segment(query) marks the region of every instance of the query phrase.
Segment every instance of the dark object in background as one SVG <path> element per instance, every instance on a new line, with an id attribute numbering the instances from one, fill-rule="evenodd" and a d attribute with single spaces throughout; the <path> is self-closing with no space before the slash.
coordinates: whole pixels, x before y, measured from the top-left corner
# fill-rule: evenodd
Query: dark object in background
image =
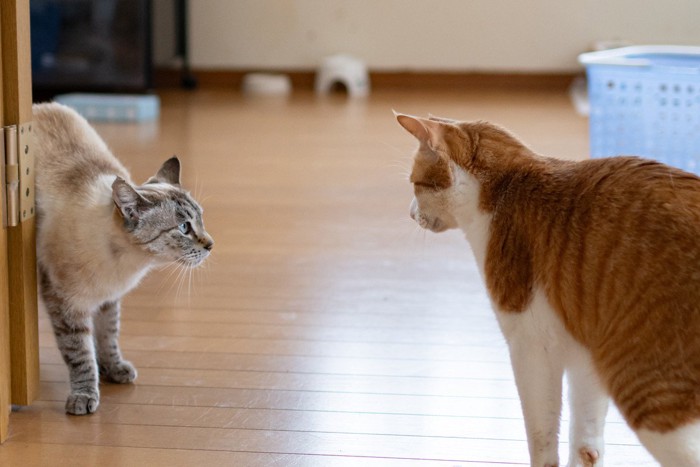
<path id="1" fill-rule="evenodd" d="M 182 61 L 182 71 L 181 84 L 184 89 L 192 90 L 197 88 L 198 83 L 196 78 L 191 71 L 189 58 L 188 27 L 188 9 L 187 0 L 178 0 L 175 2 L 176 16 L 176 26 L 177 38 L 176 51 L 177 55 L 181 57 Z"/>
<path id="2" fill-rule="evenodd" d="M 43 100 L 59 93 L 80 91 L 119 92 L 146 92 L 152 85 L 151 4 L 151 0 L 31 0 L 30 7 L 31 21 L 32 72 L 35 100 Z"/>

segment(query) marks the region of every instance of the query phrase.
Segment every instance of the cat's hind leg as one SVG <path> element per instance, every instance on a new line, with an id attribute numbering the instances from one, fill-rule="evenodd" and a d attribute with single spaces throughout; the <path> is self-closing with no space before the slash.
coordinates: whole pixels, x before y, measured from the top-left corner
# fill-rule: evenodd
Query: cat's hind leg
<path id="1" fill-rule="evenodd" d="M 95 412 L 99 404 L 98 374 L 92 335 L 92 321 L 89 313 L 75 310 L 68 306 L 59 294 L 53 292 L 50 285 L 44 276 L 42 280 L 42 296 L 53 327 L 57 345 L 68 368 L 71 392 L 66 402 L 65 411 L 71 414 L 81 415 Z"/>
<path id="2" fill-rule="evenodd" d="M 603 465 L 604 443 L 604 428 L 608 405 L 608 399 L 593 365 L 588 351 L 571 339 L 570 349 L 566 372 L 569 386 L 569 399 L 571 411 L 570 430 L 569 436 L 570 442 L 570 448 L 569 467 L 599 467 Z"/>
<path id="3" fill-rule="evenodd" d="M 120 302 L 107 302 L 101 306 L 94 316 L 95 340 L 100 374 L 109 381 L 119 383 L 131 383 L 136 379 L 137 375 L 136 369 L 130 362 L 123 359 L 119 346 L 118 340 L 119 336 L 119 328 Z"/>
<path id="4" fill-rule="evenodd" d="M 643 429 L 636 432 L 642 443 L 663 467 L 700 467 L 700 421 L 679 428 L 673 431 L 664 433 L 655 432 Z"/>

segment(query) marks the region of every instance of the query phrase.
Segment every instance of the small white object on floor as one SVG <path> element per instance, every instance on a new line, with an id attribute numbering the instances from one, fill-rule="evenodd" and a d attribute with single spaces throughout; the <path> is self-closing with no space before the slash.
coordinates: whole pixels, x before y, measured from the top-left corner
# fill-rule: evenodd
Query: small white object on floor
<path id="1" fill-rule="evenodd" d="M 590 115 L 590 105 L 588 97 L 587 82 L 586 77 L 580 76 L 575 78 L 569 88 L 569 95 L 576 111 L 579 115 L 586 116 Z"/>
<path id="2" fill-rule="evenodd" d="M 347 91 L 349 97 L 365 97 L 369 94 L 370 88 L 370 82 L 367 67 L 363 61 L 346 55 L 336 55 L 325 58 L 316 74 L 315 83 L 315 89 L 317 94 L 322 95 L 328 94 L 335 84 L 339 84 L 344 86 Z"/>
<path id="3" fill-rule="evenodd" d="M 244 76 L 242 84 L 242 92 L 247 95 L 268 96 L 286 96 L 290 94 L 292 89 L 291 81 L 287 75 L 281 74 L 259 73 L 249 73 Z"/>

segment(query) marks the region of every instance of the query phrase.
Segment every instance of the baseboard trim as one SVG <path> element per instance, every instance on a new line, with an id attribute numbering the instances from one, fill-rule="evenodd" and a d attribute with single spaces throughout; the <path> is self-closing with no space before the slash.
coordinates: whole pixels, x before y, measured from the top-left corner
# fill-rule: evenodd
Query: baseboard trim
<path id="1" fill-rule="evenodd" d="M 576 76 L 576 73 L 498 73 L 476 72 L 380 72 L 371 74 L 372 86 L 378 88 L 410 88 L 414 89 L 467 88 L 473 87 L 484 88 L 554 89 L 566 90 Z"/>
<path id="2" fill-rule="evenodd" d="M 551 73 L 498 73 L 476 72 L 455 72 L 371 71 L 370 75 L 371 85 L 373 89 L 414 89 L 469 88 L 473 87 L 488 88 L 541 89 L 566 90 L 578 73 L 573 72 Z M 313 90 L 315 72 L 311 70 L 231 70 L 195 69 L 191 73 L 201 88 L 222 88 L 239 89 L 246 73 L 264 71 L 286 74 L 290 78 L 294 89 Z M 183 73 L 178 70 L 160 68 L 154 71 L 154 85 L 158 88 L 169 88 L 182 86 Z"/>

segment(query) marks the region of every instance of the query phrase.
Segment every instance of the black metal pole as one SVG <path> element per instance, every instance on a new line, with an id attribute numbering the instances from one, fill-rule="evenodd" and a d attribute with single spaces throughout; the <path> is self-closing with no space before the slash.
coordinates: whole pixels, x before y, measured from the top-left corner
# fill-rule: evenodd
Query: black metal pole
<path id="1" fill-rule="evenodd" d="M 191 71 L 189 59 L 188 42 L 188 24 L 187 20 L 188 16 L 188 9 L 187 0 L 176 0 L 176 22 L 177 36 L 176 53 L 181 57 L 182 63 L 182 74 L 181 83 L 183 88 L 188 89 L 195 89 L 197 86 L 197 81 Z"/>

